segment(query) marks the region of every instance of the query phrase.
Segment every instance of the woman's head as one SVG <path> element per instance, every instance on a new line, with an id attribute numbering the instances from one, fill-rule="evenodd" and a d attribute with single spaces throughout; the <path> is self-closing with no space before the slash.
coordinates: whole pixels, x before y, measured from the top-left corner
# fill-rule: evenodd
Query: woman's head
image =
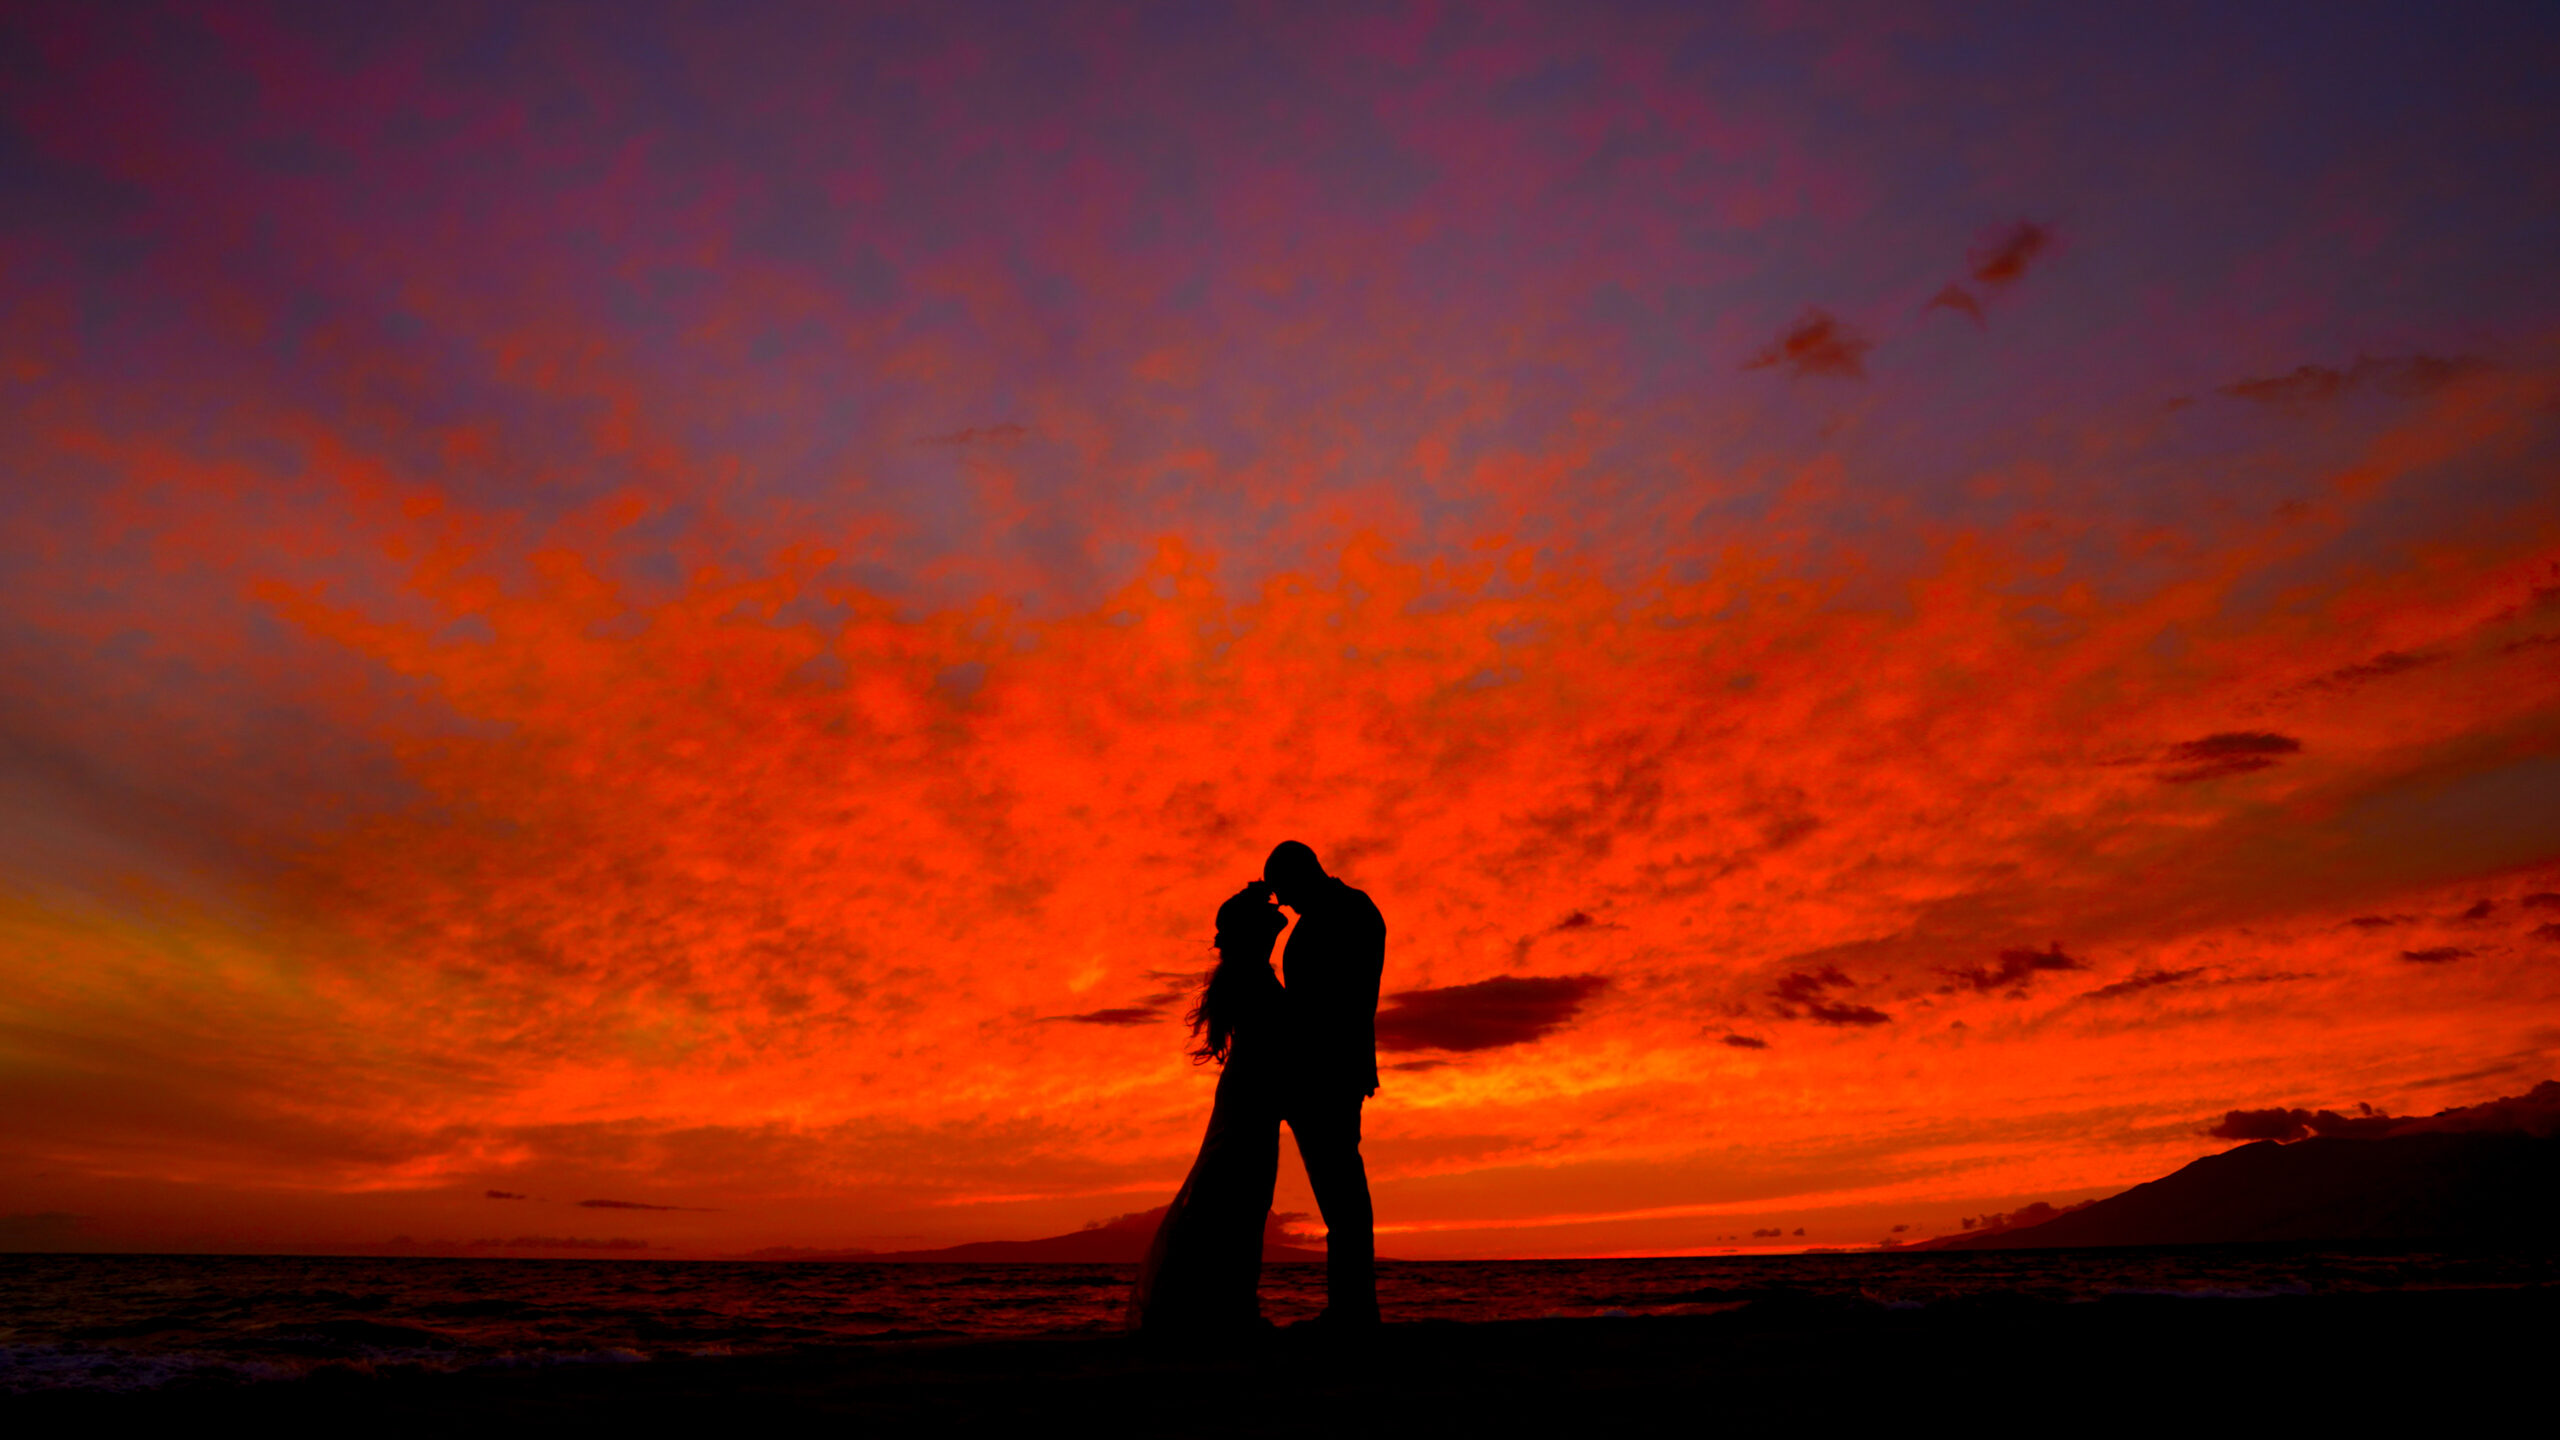
<path id="1" fill-rule="evenodd" d="M 1195 1063 L 1227 1059 L 1239 1011 L 1257 974 L 1266 975 L 1272 943 L 1288 922 L 1273 903 L 1269 886 L 1254 880 L 1222 904 L 1218 912 L 1215 943 L 1220 957 L 1188 1019 L 1197 1044 L 1192 1053 Z"/>
<path id="2" fill-rule="evenodd" d="M 1222 904 L 1217 914 L 1216 946 L 1223 956 L 1248 952 L 1253 959 L 1267 959 L 1270 943 L 1286 926 L 1286 919 L 1273 903 L 1271 888 L 1260 882 L 1251 882 Z"/>

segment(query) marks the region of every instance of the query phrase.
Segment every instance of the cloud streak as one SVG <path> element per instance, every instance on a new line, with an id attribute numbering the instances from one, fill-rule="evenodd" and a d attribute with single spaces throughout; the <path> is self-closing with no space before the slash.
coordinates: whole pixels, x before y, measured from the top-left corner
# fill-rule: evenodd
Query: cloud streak
<path id="1" fill-rule="evenodd" d="M 1546 977 L 1499 976 L 1456 986 L 1399 992 L 1387 996 L 1376 1018 L 1379 1049 L 1390 1052 L 1429 1049 L 1468 1052 L 1531 1044 L 1568 1025 L 1609 982 L 1603 975 L 1569 975 Z"/>
<path id="2" fill-rule="evenodd" d="M 2294 737 L 2265 732 L 2220 732 L 2170 746 L 2166 754 L 2166 767 L 2160 777 L 2167 784 L 2192 784 L 2268 769 L 2302 750 L 2302 743 Z"/>
<path id="3" fill-rule="evenodd" d="M 2220 394 L 2239 400 L 2265 406 L 2298 407 L 2331 402 L 2356 392 L 2373 391 L 2404 398 L 2422 397 L 2489 370 L 2488 363 L 2476 357 L 2412 355 L 2401 357 L 2358 357 L 2343 369 L 2305 363 L 2285 375 L 2238 380 L 2218 388 Z"/>

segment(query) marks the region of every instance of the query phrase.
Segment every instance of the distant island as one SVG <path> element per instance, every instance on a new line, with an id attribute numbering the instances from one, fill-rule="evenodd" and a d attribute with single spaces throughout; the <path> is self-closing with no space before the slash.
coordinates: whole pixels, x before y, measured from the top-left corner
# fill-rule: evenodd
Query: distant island
<path id="1" fill-rule="evenodd" d="M 2268 1242 L 2404 1241 L 2463 1245 L 2560 1244 L 2560 1082 L 2544 1081 L 2525 1094 L 2415 1117 L 2294 1110 L 2232 1111 L 2207 1134 L 2248 1142 L 2108 1198 L 2061 1208 L 2039 1202 L 1961 1233 L 1886 1248 L 1905 1252 Z M 1139 1264 L 1165 1209 L 1158 1207 L 1043 1239 L 982 1241 L 905 1251 L 777 1248 L 752 1253 L 753 1259 L 879 1263 Z M 1273 1216 L 1265 1233 L 1264 1263 L 1322 1263 L 1324 1250 L 1293 1243 L 1284 1216 Z"/>
<path id="2" fill-rule="evenodd" d="M 2560 1199 L 2560 1082 L 2545 1081 L 2527 1094 L 2416 1118 L 2292 1111 L 2234 1111 L 2212 1133 L 2233 1138 L 2270 1134 L 2114 1196 L 2062 1210 L 2037 1205 L 1984 1228 L 1897 1248 L 1916 1250 L 1975 1250 L 2260 1242 L 2401 1241 L 2467 1245 L 2560 1244 L 2553 1225 Z"/>
<path id="3" fill-rule="evenodd" d="M 1140 1264 L 1167 1206 L 1123 1216 L 1062 1235 L 1036 1239 L 972 1242 L 934 1249 L 883 1252 L 867 1250 L 774 1250 L 758 1252 L 749 1258 L 884 1263 Z M 1324 1250 L 1289 1244 L 1283 1217 L 1274 1216 L 1266 1229 L 1263 1263 L 1322 1263 Z"/>

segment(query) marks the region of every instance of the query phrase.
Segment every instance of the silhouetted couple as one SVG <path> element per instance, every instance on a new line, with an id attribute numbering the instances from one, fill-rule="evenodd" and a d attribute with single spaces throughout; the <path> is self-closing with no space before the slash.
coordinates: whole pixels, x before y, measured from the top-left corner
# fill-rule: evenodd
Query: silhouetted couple
<path id="1" fill-rule="evenodd" d="M 1378 1088 L 1374 1031 L 1386 936 L 1383 917 L 1367 895 L 1325 872 L 1310 847 L 1290 840 L 1272 850 L 1262 879 L 1245 885 L 1217 911 L 1217 963 L 1191 1016 L 1196 1060 L 1222 1066 L 1208 1128 L 1193 1168 L 1158 1228 L 1131 1299 L 1130 1324 L 1148 1334 L 1184 1336 L 1260 1326 L 1259 1269 L 1278 1167 L 1278 1127 L 1289 1124 L 1327 1229 L 1327 1307 L 1317 1325 L 1352 1330 L 1376 1324 L 1373 1215 L 1359 1144 L 1362 1105 Z M 1298 917 L 1282 960 L 1286 984 L 1272 971 L 1271 948 L 1286 924 L 1283 904 Z"/>

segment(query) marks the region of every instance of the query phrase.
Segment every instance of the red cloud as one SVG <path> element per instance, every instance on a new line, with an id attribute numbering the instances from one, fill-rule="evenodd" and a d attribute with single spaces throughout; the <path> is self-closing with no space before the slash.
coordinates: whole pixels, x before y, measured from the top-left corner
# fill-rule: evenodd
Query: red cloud
<path id="1" fill-rule="evenodd" d="M 1823 375 L 1843 378 L 1864 379 L 1863 357 L 1873 345 L 1820 308 L 1809 308 L 1786 333 L 1741 367 L 1746 370 L 1784 366 L 1799 376 Z"/>
<path id="2" fill-rule="evenodd" d="M 2022 277 L 2030 265 L 2049 248 L 2053 237 L 2049 228 L 2023 220 L 2009 227 L 1988 245 L 1977 249 L 1970 258 L 1970 275 L 1979 283 L 1996 287 L 2005 286 Z"/>

